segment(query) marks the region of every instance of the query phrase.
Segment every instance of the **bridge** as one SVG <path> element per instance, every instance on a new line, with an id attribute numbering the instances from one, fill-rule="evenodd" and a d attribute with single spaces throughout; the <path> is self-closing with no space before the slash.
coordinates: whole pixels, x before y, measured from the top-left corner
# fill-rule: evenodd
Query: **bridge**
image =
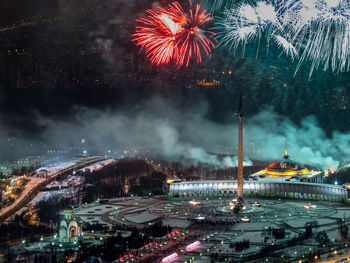
<path id="1" fill-rule="evenodd" d="M 79 162 L 76 164 L 58 171 L 51 174 L 46 180 L 39 183 L 24 196 L 19 198 L 23 198 L 20 201 L 11 208 L 6 211 L 0 215 L 0 224 L 2 224 L 5 220 L 13 215 L 21 209 L 26 206 L 35 198 L 37 194 L 49 184 L 56 180 L 57 177 L 63 174 L 66 174 L 73 171 L 74 170 L 80 169 L 84 167 L 100 161 L 105 159 L 99 156 L 95 156 L 97 157 L 92 157 L 84 159 L 83 161 Z"/>

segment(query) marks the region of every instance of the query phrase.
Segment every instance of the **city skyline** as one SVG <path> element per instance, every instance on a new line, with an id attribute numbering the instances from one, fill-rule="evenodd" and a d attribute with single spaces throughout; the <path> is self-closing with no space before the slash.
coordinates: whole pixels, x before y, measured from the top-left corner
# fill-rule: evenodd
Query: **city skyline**
<path id="1" fill-rule="evenodd" d="M 348 0 L 259 0 L 252 2 L 245 0 L 73 0 L 3 0 L 0 7 L 0 263 L 115 262 L 159 263 L 218 262 L 334 263 L 350 261 L 350 44 L 350 5 Z"/>

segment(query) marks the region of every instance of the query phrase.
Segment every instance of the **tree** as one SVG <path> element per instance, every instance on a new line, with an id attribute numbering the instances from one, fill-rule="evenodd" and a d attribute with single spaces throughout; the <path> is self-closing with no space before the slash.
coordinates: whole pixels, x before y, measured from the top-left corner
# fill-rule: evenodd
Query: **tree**
<path id="1" fill-rule="evenodd" d="M 344 220 L 340 220 L 339 223 L 339 229 L 340 235 L 342 239 L 343 240 L 347 240 L 348 236 L 348 225 L 346 225 Z"/>
<path id="2" fill-rule="evenodd" d="M 307 238 L 310 238 L 312 235 L 312 226 L 309 224 L 307 224 L 305 228 L 304 236 Z"/>

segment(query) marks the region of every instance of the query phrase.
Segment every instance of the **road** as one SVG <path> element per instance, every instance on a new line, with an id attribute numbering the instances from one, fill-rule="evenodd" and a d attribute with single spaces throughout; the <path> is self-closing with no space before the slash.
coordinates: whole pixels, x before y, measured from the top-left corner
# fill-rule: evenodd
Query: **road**
<path id="1" fill-rule="evenodd" d="M 324 263 L 335 263 L 340 260 L 343 259 L 350 258 L 350 253 L 348 252 L 345 253 L 340 255 L 334 255 L 334 257 L 330 259 L 325 259 L 317 262 Z M 348 262 L 350 263 L 350 259 Z M 344 263 L 346 262 L 345 260 Z"/>
<path id="2" fill-rule="evenodd" d="M 5 210 L 0 216 L 0 224 L 2 224 L 5 220 L 13 215 L 18 211 L 29 204 L 42 189 L 55 180 L 59 175 L 63 174 L 68 173 L 74 170 L 80 169 L 88 165 L 92 164 L 101 160 L 103 160 L 104 159 L 98 156 L 99 157 L 93 157 L 86 159 L 79 163 L 63 169 L 52 173 L 49 178 L 39 183 L 26 193 L 21 195 L 14 205 L 9 209 Z"/>
<path id="3" fill-rule="evenodd" d="M 40 183 L 46 180 L 45 179 L 45 178 L 30 177 L 28 182 L 27 182 L 23 188 L 23 190 L 16 200 L 10 205 L 1 209 L 0 210 L 0 215 L 4 214 L 5 213 L 13 207 L 25 196 L 35 187 Z"/>

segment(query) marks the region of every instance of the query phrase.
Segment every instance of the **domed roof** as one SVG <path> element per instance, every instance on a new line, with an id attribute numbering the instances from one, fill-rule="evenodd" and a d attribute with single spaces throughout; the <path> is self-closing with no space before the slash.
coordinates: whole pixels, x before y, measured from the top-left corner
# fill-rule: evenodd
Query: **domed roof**
<path id="1" fill-rule="evenodd" d="M 280 161 L 274 161 L 269 164 L 266 168 L 270 170 L 297 170 L 304 169 L 305 167 L 304 165 L 292 159 L 288 158 L 289 159 L 283 159 Z"/>
<path id="2" fill-rule="evenodd" d="M 73 211 L 73 208 L 70 206 L 68 206 L 64 208 L 64 211 Z"/>
<path id="3" fill-rule="evenodd" d="M 309 173 L 308 169 L 302 164 L 292 159 L 286 154 L 285 154 L 280 161 L 274 161 L 269 164 L 264 170 L 264 174 L 272 176 L 287 176 L 300 175 L 304 175 Z"/>

